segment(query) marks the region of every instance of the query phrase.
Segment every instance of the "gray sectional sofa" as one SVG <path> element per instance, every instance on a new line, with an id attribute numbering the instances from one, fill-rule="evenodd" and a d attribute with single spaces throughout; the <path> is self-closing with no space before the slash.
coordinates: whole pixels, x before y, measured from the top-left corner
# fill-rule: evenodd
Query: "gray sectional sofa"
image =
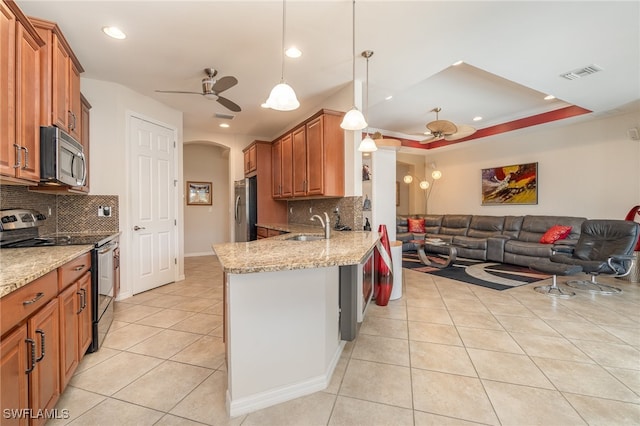
<path id="1" fill-rule="evenodd" d="M 537 260 L 548 259 L 553 252 L 571 252 L 579 237 L 582 223 L 587 219 L 582 217 L 529 215 L 525 216 L 495 216 L 446 214 L 448 215 L 398 216 L 396 221 L 397 233 L 396 239 L 403 242 L 403 251 L 414 250 L 418 247 L 415 241 L 422 241 L 426 238 L 437 238 L 452 244 L 456 247 L 458 257 L 528 266 Z M 539 243 L 541 238 L 553 225 L 571 226 L 571 232 L 567 237 L 552 244 Z M 425 218 L 425 233 L 408 232 L 408 217 L 413 219 Z M 426 243 L 429 252 L 446 254 L 449 250 L 445 247 Z"/>

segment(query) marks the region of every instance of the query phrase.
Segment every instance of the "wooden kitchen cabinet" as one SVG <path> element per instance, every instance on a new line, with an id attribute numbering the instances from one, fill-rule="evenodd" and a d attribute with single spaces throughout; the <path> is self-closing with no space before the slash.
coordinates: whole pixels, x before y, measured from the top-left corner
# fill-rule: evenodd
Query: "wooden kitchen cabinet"
<path id="1" fill-rule="evenodd" d="M 281 140 L 277 140 L 272 143 L 271 151 L 272 171 L 272 198 L 276 199 L 280 198 L 281 190 L 281 155 L 282 157 L 281 148 L 282 145 Z"/>
<path id="2" fill-rule="evenodd" d="M 293 170 L 292 166 L 293 154 L 293 144 L 292 146 L 293 138 L 291 134 L 282 138 L 281 166 L 281 198 L 287 198 L 293 196 Z"/>
<path id="3" fill-rule="evenodd" d="M 59 313 L 58 298 L 51 301 L 28 321 L 28 336 L 35 342 L 36 354 L 36 364 L 30 374 L 29 387 L 30 402 L 31 409 L 35 412 L 41 409 L 46 410 L 53 409 L 61 393 L 60 378 L 59 349 Z M 43 418 L 32 419 L 31 425 L 42 425 L 47 421 Z"/>
<path id="4" fill-rule="evenodd" d="M 28 398 L 29 396 L 29 377 L 25 372 L 28 368 L 27 362 L 28 346 L 26 342 L 27 334 L 27 325 L 23 324 L 15 330 L 0 340 L 0 405 L 3 410 L 14 408 L 25 408 L 29 406 Z M 28 425 L 28 419 L 23 417 L 21 418 L 3 418 L 3 425 L 13 426 L 15 425 L 24 426 Z"/>
<path id="5" fill-rule="evenodd" d="M 257 168 L 257 148 L 255 143 L 250 144 L 244 151 L 244 171 L 245 177 L 249 177 L 254 176 Z"/>
<path id="6" fill-rule="evenodd" d="M 292 151 L 293 189 L 293 196 L 305 196 L 307 192 L 307 163 L 306 134 L 306 126 L 302 125 L 294 130 L 292 133 Z"/>
<path id="7" fill-rule="evenodd" d="M 273 178 L 272 144 L 269 142 L 256 140 L 244 149 L 245 159 L 245 167 L 247 163 L 248 156 L 252 164 L 253 171 L 244 175 L 256 179 L 257 223 L 287 223 L 287 207 L 285 201 L 278 201 L 273 198 L 270 191 L 274 187 Z"/>
<path id="8" fill-rule="evenodd" d="M 0 323 L 2 366 L 0 370 L 2 390 L 0 397 L 0 404 L 3 411 L 7 409 L 30 409 L 34 412 L 40 410 L 53 409 L 61 393 L 60 378 L 59 347 L 59 313 L 57 271 L 56 269 L 0 299 L 1 309 L 0 314 Z M 29 424 L 28 419 L 3 419 L 3 424 L 24 424 L 39 425 L 44 423 L 45 419 L 32 419 Z M 5 389 L 12 389 L 7 393 Z"/>
<path id="9" fill-rule="evenodd" d="M 40 61 L 39 50 L 44 43 L 36 31 L 14 2 L 0 1 L 0 86 L 2 93 L 0 100 L 0 174 L 3 181 L 26 184 L 39 181 L 40 175 L 39 122 L 40 118 L 39 99 L 41 95 L 41 85 L 38 77 L 40 70 Z"/>
<path id="10" fill-rule="evenodd" d="M 0 407 L 3 413 L 7 410 L 29 410 L 34 413 L 53 409 L 92 341 L 91 288 L 91 253 L 87 252 L 58 268 L 5 296 L 0 299 L 0 354 L 0 380 L 1 384 Z M 23 412 L 23 418 L 3 419 L 1 424 L 40 425 L 45 423 L 46 418 L 26 418 Z"/>
<path id="11" fill-rule="evenodd" d="M 80 296 L 76 285 L 71 285 L 61 292 L 58 298 L 59 302 L 60 318 L 60 376 L 62 389 L 66 386 L 71 378 L 77 367 L 79 362 L 79 349 L 78 338 L 79 330 L 78 311 L 81 304 L 79 300 Z"/>
<path id="12" fill-rule="evenodd" d="M 92 335 L 91 304 L 91 275 L 89 271 L 79 279 L 64 289 L 58 296 L 60 307 L 60 366 L 61 388 L 64 389 L 70 380 L 91 343 Z"/>
<path id="13" fill-rule="evenodd" d="M 45 42 L 45 46 L 40 51 L 40 77 L 42 84 L 42 90 L 40 99 L 41 125 L 46 126 L 55 125 L 69 133 L 73 138 L 79 141 L 82 137 L 81 120 L 82 107 L 80 91 L 80 75 L 84 70 L 57 24 L 46 20 L 31 17 L 30 19 L 40 36 Z"/>
<path id="14" fill-rule="evenodd" d="M 322 110 L 276 141 L 274 145 L 279 142 L 281 176 L 280 193 L 276 191 L 275 182 L 272 194 L 276 198 L 315 197 L 319 196 L 330 197 L 340 197 L 344 195 L 344 132 L 339 126 L 343 113 L 327 110 Z M 291 191 L 285 190 L 285 180 L 291 177 Z M 291 156 L 285 151 L 285 143 L 291 144 Z M 290 174 L 285 177 L 285 171 Z"/>

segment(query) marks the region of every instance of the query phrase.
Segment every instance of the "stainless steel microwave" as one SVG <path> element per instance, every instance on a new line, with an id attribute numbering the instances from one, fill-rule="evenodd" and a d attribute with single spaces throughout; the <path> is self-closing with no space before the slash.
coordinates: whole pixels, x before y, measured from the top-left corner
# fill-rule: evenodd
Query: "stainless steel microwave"
<path id="1" fill-rule="evenodd" d="M 83 150 L 83 146 L 70 135 L 62 130 L 54 126 L 41 126 L 40 131 L 40 181 L 49 184 L 63 184 L 73 186 L 83 186 L 86 180 L 86 161 Z"/>

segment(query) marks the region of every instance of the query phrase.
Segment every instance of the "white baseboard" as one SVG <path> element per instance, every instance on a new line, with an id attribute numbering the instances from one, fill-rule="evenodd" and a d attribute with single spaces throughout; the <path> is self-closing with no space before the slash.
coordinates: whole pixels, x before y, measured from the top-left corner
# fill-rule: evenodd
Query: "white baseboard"
<path id="1" fill-rule="evenodd" d="M 184 257 L 192 257 L 209 256 L 214 255 L 216 254 L 214 250 L 212 248 L 211 251 L 207 252 L 201 252 L 189 253 L 185 253 Z"/>

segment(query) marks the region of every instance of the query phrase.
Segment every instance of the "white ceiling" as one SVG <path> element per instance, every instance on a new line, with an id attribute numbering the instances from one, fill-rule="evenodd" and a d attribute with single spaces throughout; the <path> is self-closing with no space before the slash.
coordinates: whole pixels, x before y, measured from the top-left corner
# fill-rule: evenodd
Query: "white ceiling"
<path id="1" fill-rule="evenodd" d="M 356 78 L 365 80 L 365 60 L 359 53 L 367 49 L 375 52 L 369 63 L 369 126 L 405 135 L 419 134 L 425 130 L 425 123 L 434 119 L 433 107 L 443 107 L 439 118 L 483 128 L 569 105 L 578 105 L 599 115 L 640 100 L 640 1 L 530 1 L 469 1 L 387 1 L 359 0 L 356 4 Z M 277 132 L 323 106 L 322 101 L 348 86 L 352 77 L 352 1 L 287 1 L 286 45 L 296 44 L 303 52 L 301 59 L 285 59 L 285 79 L 295 89 L 302 106 L 297 112 L 279 112 L 259 107 L 281 76 L 282 1 L 45 1 L 20 0 L 16 1 L 26 14 L 57 22 L 86 71 L 82 77 L 117 82 L 184 112 L 184 127 L 204 131 L 246 134 L 269 139 L 277 136 Z M 219 76 L 234 75 L 240 83 L 222 94 L 242 107 L 227 130 L 219 129 L 214 113 L 231 113 L 219 104 L 197 95 L 174 95 L 154 93 L 156 89 L 200 91 L 204 67 L 218 68 Z M 560 74 L 594 64 L 604 71 L 573 81 L 560 78 Z M 104 25 L 117 25 L 129 35 L 125 41 L 111 40 L 100 31 Z M 545 94 L 554 94 L 558 99 L 550 102 L 541 100 Z M 460 59 L 466 63 L 458 68 L 450 65 Z M 477 124 L 471 121 L 477 114 L 485 118 Z"/>

